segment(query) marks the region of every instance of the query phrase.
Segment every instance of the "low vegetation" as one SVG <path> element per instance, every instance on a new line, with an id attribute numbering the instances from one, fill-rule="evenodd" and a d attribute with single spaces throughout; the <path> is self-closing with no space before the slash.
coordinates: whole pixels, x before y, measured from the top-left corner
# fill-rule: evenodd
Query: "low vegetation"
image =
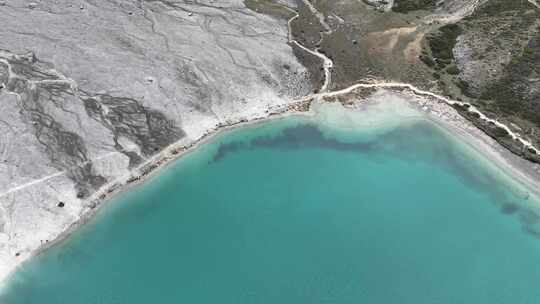
<path id="1" fill-rule="evenodd" d="M 540 11 L 527 1 L 503 0 L 490 0 L 481 5 L 473 14 L 455 24 L 446 25 L 427 35 L 424 44 L 424 48 L 419 58 L 426 66 L 432 69 L 435 78 L 442 93 L 453 99 L 466 101 L 474 105 L 487 115 L 510 126 L 536 145 L 540 145 L 540 28 L 538 21 L 540 17 Z M 461 113 L 504 146 L 513 152 L 535 162 L 540 162 L 540 156 L 509 136 L 506 130 L 486 123 L 465 109 L 458 108 Z M 467 64 L 472 64 L 479 69 L 467 70 Z M 455 48 L 459 40 L 460 46 Z"/>
<path id="2" fill-rule="evenodd" d="M 533 123 L 540 128 L 540 86 L 539 82 L 540 72 L 540 27 L 538 27 L 534 36 L 523 50 L 521 54 L 513 58 L 503 71 L 503 77 L 497 82 L 489 86 L 480 96 L 481 99 L 494 101 L 493 107 L 496 107 L 506 115 L 517 115 Z"/>
<path id="3" fill-rule="evenodd" d="M 435 8 L 437 3 L 437 0 L 395 0 L 394 5 L 392 9 L 395 12 L 403 13 L 407 13 L 412 11 L 423 10 L 431 10 Z"/>
<path id="4" fill-rule="evenodd" d="M 427 41 L 431 55 L 431 58 L 428 59 L 420 57 L 425 63 L 426 60 L 434 62 L 431 66 L 433 66 L 438 69 L 442 69 L 451 64 L 454 59 L 453 49 L 457 42 L 458 37 L 462 32 L 461 28 L 457 25 L 453 24 L 449 24 L 442 27 L 436 32 L 432 33 L 427 36 Z M 424 57 L 428 56 L 425 52 L 423 55 Z"/>
<path id="5" fill-rule="evenodd" d="M 287 9 L 282 5 L 273 1 L 269 0 L 244 0 L 244 4 L 250 9 L 257 12 L 268 15 L 274 16 L 280 18 L 286 19 L 290 18 L 294 15 L 291 11 Z"/>

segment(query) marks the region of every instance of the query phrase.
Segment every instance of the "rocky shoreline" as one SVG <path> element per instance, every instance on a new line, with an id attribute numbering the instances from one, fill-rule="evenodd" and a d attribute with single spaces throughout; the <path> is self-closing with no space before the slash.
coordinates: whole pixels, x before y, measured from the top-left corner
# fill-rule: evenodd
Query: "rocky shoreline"
<path id="1" fill-rule="evenodd" d="M 540 197 L 540 166 L 531 166 L 531 163 L 511 153 L 486 134 L 460 115 L 458 111 L 443 101 L 433 97 L 420 96 L 410 90 L 404 89 L 394 90 L 386 88 L 361 88 L 342 95 L 336 95 L 324 98 L 316 97 L 303 99 L 287 105 L 270 109 L 261 116 L 218 124 L 198 139 L 189 144 L 173 144 L 148 161 L 132 171 L 130 175 L 124 176 L 104 187 L 90 198 L 86 208 L 82 211 L 78 220 L 53 240 L 43 244 L 36 250 L 23 255 L 19 255 L 10 268 L 9 274 L 25 261 L 62 242 L 81 226 L 90 221 L 99 210 L 116 195 L 140 184 L 157 175 L 163 168 L 187 154 L 195 152 L 199 146 L 211 140 L 217 135 L 233 129 L 266 122 L 276 119 L 280 119 L 293 115 L 314 115 L 311 106 L 313 102 L 322 103 L 340 102 L 344 107 L 355 108 L 369 101 L 370 97 L 376 93 L 386 94 L 389 98 L 396 97 L 405 99 L 414 108 L 420 112 L 426 114 L 426 118 L 454 134 L 462 138 L 481 153 L 495 162 L 508 173 L 529 189 L 533 195 Z"/>
<path id="2" fill-rule="evenodd" d="M 423 112 L 436 123 L 444 126 L 453 133 L 460 134 L 469 142 L 473 143 L 484 154 L 495 160 L 514 176 L 531 188 L 537 188 L 540 183 L 540 165 L 535 165 L 509 152 L 483 130 L 481 126 L 508 136 L 513 144 L 522 144 L 530 154 L 540 155 L 538 149 L 504 124 L 488 118 L 469 104 L 458 101 L 433 93 L 428 89 L 420 89 L 408 83 L 377 81 L 372 79 L 395 79 L 390 77 L 373 77 L 369 80 L 361 81 L 368 77 L 370 73 L 356 73 L 362 69 L 354 70 L 355 77 L 360 77 L 360 82 L 353 79 L 345 80 L 337 78 L 331 82 L 332 73 L 339 69 L 340 63 L 329 53 L 325 53 L 324 44 L 322 49 L 312 42 L 324 42 L 322 38 L 331 34 L 332 27 L 326 24 L 322 14 L 308 1 L 301 1 L 305 4 L 300 8 L 309 13 L 310 19 L 294 10 L 282 4 L 281 9 L 286 9 L 288 33 L 283 33 L 279 41 L 285 47 L 286 41 L 296 54 L 300 52 L 314 60 L 320 61 L 319 77 L 314 83 L 320 82 L 320 89 L 312 88 L 318 93 L 295 99 L 289 96 L 305 96 L 307 89 L 297 90 L 291 88 L 292 94 L 279 93 L 274 96 L 267 91 L 254 97 L 253 91 L 258 90 L 248 85 L 249 91 L 237 90 L 238 96 L 230 96 L 231 109 L 221 111 L 228 102 L 216 103 L 215 108 L 202 102 L 203 100 L 209 103 L 214 100 L 212 96 L 203 95 L 201 87 L 208 86 L 207 92 L 229 91 L 229 85 L 224 81 L 212 82 L 225 84 L 219 90 L 208 85 L 203 72 L 196 66 L 184 65 L 183 70 L 186 75 L 175 75 L 186 78 L 187 85 L 184 89 L 193 88 L 193 103 L 186 103 L 184 110 L 192 113 L 194 108 L 205 115 L 183 114 L 182 120 L 178 117 L 175 123 L 192 130 L 178 130 L 172 133 L 185 136 L 180 139 L 176 138 L 168 142 L 163 141 L 162 146 L 150 146 L 147 155 L 153 155 L 146 159 L 134 159 L 136 164 L 131 167 L 131 159 L 137 150 L 148 146 L 143 144 L 139 145 L 125 142 L 125 147 L 136 147 L 131 151 L 126 151 L 117 141 L 113 147 L 130 158 L 130 167 L 114 178 L 100 185 L 98 190 L 79 200 L 83 209 L 76 210 L 76 215 L 65 230 L 63 224 L 59 224 L 50 231 L 43 232 L 46 236 L 37 249 L 35 247 L 42 237 L 34 236 L 31 243 L 17 243 L 15 249 L 6 247 L 7 255 L 4 260 L 7 265 L 0 265 L 0 281 L 24 261 L 40 253 L 63 240 L 79 227 L 90 220 L 101 207 L 115 195 L 139 184 L 156 175 L 159 170 L 185 154 L 196 150 L 198 146 L 211 139 L 215 135 L 230 129 L 281 118 L 291 115 L 311 115 L 311 106 L 313 102 L 339 102 L 348 107 L 354 107 L 368 99 L 375 93 L 396 94 L 407 98 L 414 107 Z M 98 90 L 90 96 L 86 96 L 84 91 L 78 92 L 73 88 L 71 80 L 59 89 L 56 82 L 51 84 L 50 79 L 41 80 L 44 68 L 39 65 L 38 74 L 30 74 L 28 84 L 43 83 L 50 87 L 46 93 L 51 95 L 54 102 L 61 104 L 60 100 L 55 99 L 60 91 L 69 98 L 82 96 L 91 119 L 104 120 L 100 123 L 119 134 L 118 138 L 132 134 L 124 132 L 137 127 L 137 119 L 125 129 L 123 125 L 113 127 L 112 121 L 117 118 L 113 115 L 109 116 L 109 109 L 114 103 L 108 101 L 114 98 Z M 173 98 L 176 102 L 177 96 L 185 96 L 182 90 L 173 87 L 179 83 L 178 79 L 165 79 L 162 83 L 155 78 L 147 77 L 144 82 L 145 89 L 140 89 L 141 84 L 128 80 L 118 87 L 128 87 L 135 83 L 133 91 L 139 92 L 145 96 L 154 96 L 163 89 L 162 85 L 168 88 L 161 99 Z M 263 77 L 265 85 L 282 90 L 288 89 L 296 83 L 302 83 L 303 74 L 291 68 L 291 61 L 278 66 L 283 74 L 283 85 L 272 80 L 273 70 Z M 314 31 L 313 37 L 296 37 L 292 32 L 295 26 L 300 28 L 318 20 L 324 32 Z M 145 107 L 144 98 L 136 99 L 125 97 L 113 97 L 125 104 L 126 111 L 134 107 L 150 111 Z M 14 63 L 24 67 L 28 66 L 35 69 L 38 64 L 43 64 L 32 55 L 27 61 L 19 60 Z M 351 40 L 351 45 L 344 45 L 344 52 L 358 47 L 357 40 Z M 190 13 L 189 18 L 210 15 L 205 10 L 210 8 L 201 8 L 199 15 Z M 169 127 L 173 123 L 163 118 L 157 125 L 161 127 Z M 51 134 L 70 135 L 59 127 L 51 131 Z M 57 206 L 63 208 L 58 210 L 66 211 L 70 206 L 60 201 Z M 233 59 L 234 68 L 245 69 L 243 64 L 239 64 Z M 161 112 L 167 113 L 169 104 L 163 103 Z M 331 25 L 341 24 L 337 14 Z M 234 80 L 238 83 L 243 83 L 244 77 L 242 72 L 241 76 Z M 21 87 L 18 82 L 13 82 L 14 92 Z M 22 91 L 10 97 L 21 99 Z M 341 89 L 349 81 L 357 84 Z M 214 8 L 212 14 L 221 13 L 222 9 Z M 483 125 L 470 123 L 477 118 Z M 269 97 L 266 95 L 272 95 L 263 103 L 258 98 Z M 164 34 L 159 34 L 158 37 L 164 37 L 168 48 L 168 40 Z M 217 49 L 221 51 L 224 47 L 218 42 Z M 144 6 L 142 16 L 148 20 Z M 150 19 L 155 33 L 155 20 Z M 299 80 L 290 85 L 290 78 Z M 46 218 L 42 224 L 47 225 L 50 219 Z M 11 64 L 6 64 L 7 70 L 11 71 Z M 194 75 L 199 75 L 196 80 L 189 79 Z M 35 87 L 29 86 L 25 91 L 31 91 Z M 246 107 L 246 99 L 253 103 Z M 213 34 L 212 28 L 203 28 Z M 341 84 L 336 88 L 331 85 L 336 83 Z M 97 112 L 96 104 L 102 104 Z M 231 51 L 225 53 L 233 58 Z M 221 100 L 221 96 L 216 93 L 217 99 Z M 83 159 L 93 159 L 90 155 Z M 55 75 L 47 76 L 54 80 Z M 28 224 L 26 221 L 16 225 Z M 58 157 L 53 153 L 50 158 Z M 71 162 L 64 167 L 70 168 Z M 21 77 L 10 77 L 17 80 Z M 356 61 L 362 61 L 355 56 Z M 66 173 L 61 171 L 56 175 Z M 332 88 L 339 90 L 332 92 Z M 236 117 L 231 119 L 222 117 Z M 196 10 L 196 6 L 190 10 Z M 381 33 L 381 37 L 387 34 Z M 153 138 L 149 136 L 143 139 Z"/>

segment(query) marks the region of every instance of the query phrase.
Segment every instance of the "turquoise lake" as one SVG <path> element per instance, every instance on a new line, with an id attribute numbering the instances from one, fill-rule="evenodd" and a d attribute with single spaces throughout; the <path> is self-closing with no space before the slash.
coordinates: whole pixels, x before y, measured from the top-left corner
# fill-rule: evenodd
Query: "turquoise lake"
<path id="1" fill-rule="evenodd" d="M 292 117 L 224 133 L 166 168 L 148 182 L 114 198 L 95 218 L 65 241 L 28 262 L 10 278 L 0 297 L 0 304 L 224 303 L 310 304 L 315 303 L 445 304 L 456 303 L 493 304 L 540 304 L 540 231 L 537 227 L 539 219 L 527 206 L 536 203 L 500 170 L 462 142 L 426 120 L 419 119 L 379 132 L 342 130 L 325 126 L 307 118 Z"/>

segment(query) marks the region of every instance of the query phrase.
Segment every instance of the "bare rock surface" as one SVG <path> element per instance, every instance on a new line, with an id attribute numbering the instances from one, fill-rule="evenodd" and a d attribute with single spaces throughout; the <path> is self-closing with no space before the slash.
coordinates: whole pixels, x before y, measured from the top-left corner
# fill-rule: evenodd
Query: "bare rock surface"
<path id="1" fill-rule="evenodd" d="M 88 199 L 93 193 L 129 174 L 132 169 L 170 145 L 179 142 L 189 144 L 216 126 L 230 121 L 262 116 L 269 107 L 285 104 L 312 91 L 307 70 L 297 61 L 287 41 L 287 22 L 248 10 L 241 0 L 201 1 L 155 1 L 91 0 L 76 2 L 63 0 L 34 2 L 7 0 L 0 5 L 0 102 L 2 106 L 0 113 L 0 273 L 5 273 L 15 264 L 41 246 L 53 240 L 77 220 L 88 208 L 93 208 Z"/>
<path id="2" fill-rule="evenodd" d="M 344 99 L 357 89 L 373 90 L 387 88 L 414 93 L 421 108 L 453 126 L 468 123 L 463 132 L 495 141 L 515 155 L 502 158 L 521 158 L 517 167 L 538 172 L 540 162 L 539 115 L 540 10 L 537 1 L 491 0 L 126 0 L 39 1 L 0 0 L 0 102 L 2 106 L 0 113 L 0 275 L 7 274 L 14 266 L 88 217 L 101 201 L 122 186 L 140 181 L 206 136 L 218 129 L 286 112 L 309 111 L 312 100 Z"/>

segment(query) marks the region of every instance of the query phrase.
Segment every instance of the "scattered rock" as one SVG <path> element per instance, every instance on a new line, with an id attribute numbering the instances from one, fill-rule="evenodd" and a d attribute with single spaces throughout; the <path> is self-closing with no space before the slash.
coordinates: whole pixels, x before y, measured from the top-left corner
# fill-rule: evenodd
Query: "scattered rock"
<path id="1" fill-rule="evenodd" d="M 59 202 L 57 205 L 57 207 L 63 208 L 65 205 L 65 203 L 63 202 Z"/>

